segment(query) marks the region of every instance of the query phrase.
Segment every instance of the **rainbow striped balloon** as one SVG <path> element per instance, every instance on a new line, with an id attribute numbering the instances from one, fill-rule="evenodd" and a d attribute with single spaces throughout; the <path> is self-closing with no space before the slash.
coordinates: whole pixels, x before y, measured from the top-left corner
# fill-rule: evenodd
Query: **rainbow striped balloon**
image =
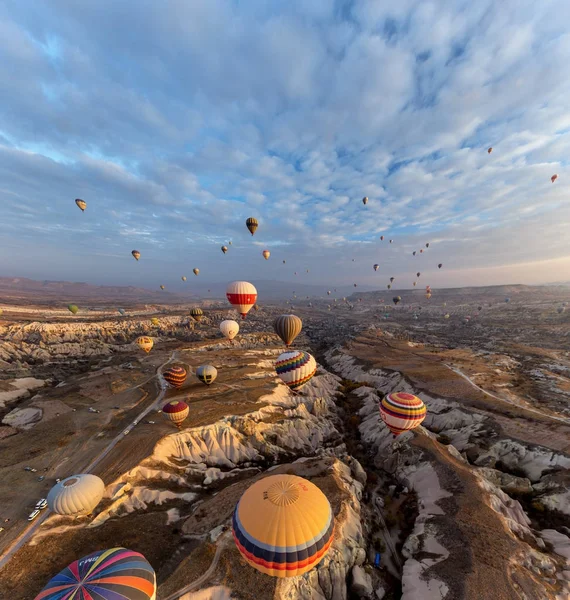
<path id="1" fill-rule="evenodd" d="M 169 369 L 163 373 L 163 377 L 166 382 L 171 386 L 175 388 L 180 388 L 184 383 L 187 377 L 187 372 L 183 367 L 179 366 L 174 366 Z"/>
<path id="2" fill-rule="evenodd" d="M 290 388 L 294 390 L 300 389 L 304 385 L 312 378 L 316 371 L 317 363 L 312 355 L 303 351 L 288 351 L 281 354 L 278 358 L 275 364 L 276 371 L 281 380 Z"/>
<path id="3" fill-rule="evenodd" d="M 425 418 L 427 410 L 425 405 L 421 399 L 414 395 L 402 392 L 397 392 L 385 395 L 379 406 L 380 414 L 382 419 L 395 436 L 419 426 Z"/>
<path id="4" fill-rule="evenodd" d="M 156 578 L 154 570 L 142 554 L 123 548 L 113 548 L 96 552 L 75 561 L 53 578 L 41 592 L 36 596 L 35 600 L 85 600 L 89 599 L 108 600 L 156 600 Z"/>

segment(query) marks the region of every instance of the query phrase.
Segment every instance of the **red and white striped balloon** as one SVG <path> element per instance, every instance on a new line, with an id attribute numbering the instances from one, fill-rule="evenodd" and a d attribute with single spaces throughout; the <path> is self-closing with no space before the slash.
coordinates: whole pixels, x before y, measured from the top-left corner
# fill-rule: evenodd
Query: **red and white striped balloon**
<path id="1" fill-rule="evenodd" d="M 251 283 L 243 281 L 235 281 L 228 284 L 226 294 L 228 301 L 234 306 L 235 306 L 243 318 L 245 318 L 247 314 L 256 302 L 257 298 L 257 290 Z"/>

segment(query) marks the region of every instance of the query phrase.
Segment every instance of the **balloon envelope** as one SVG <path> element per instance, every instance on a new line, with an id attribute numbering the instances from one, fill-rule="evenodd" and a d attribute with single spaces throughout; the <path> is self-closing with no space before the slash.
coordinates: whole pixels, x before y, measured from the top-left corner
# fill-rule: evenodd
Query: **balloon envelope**
<path id="1" fill-rule="evenodd" d="M 288 346 L 292 343 L 302 330 L 302 322 L 300 318 L 295 315 L 280 315 L 274 321 L 273 326 L 276 333 L 283 341 Z"/>
<path id="2" fill-rule="evenodd" d="M 315 359 L 311 354 L 303 351 L 287 351 L 279 356 L 275 364 L 276 371 L 281 380 L 291 389 L 295 390 L 299 389 L 309 381 L 314 376 L 317 366 Z"/>
<path id="3" fill-rule="evenodd" d="M 270 255 L 270 251 L 268 250 L 264 250 L 262 253 L 263 257 L 267 260 L 269 259 Z"/>
<path id="4" fill-rule="evenodd" d="M 243 319 L 257 301 L 257 290 L 251 283 L 243 281 L 234 281 L 227 285 L 226 294 L 229 303 L 236 307 Z"/>
<path id="5" fill-rule="evenodd" d="M 253 217 L 251 217 L 246 220 L 246 226 L 247 228 L 250 232 L 252 236 L 253 236 L 258 227 L 258 220 Z"/>
<path id="6" fill-rule="evenodd" d="M 137 250 L 133 250 L 131 253 L 134 258 L 138 261 L 141 255 L 141 253 Z"/>
<path id="7" fill-rule="evenodd" d="M 401 392 L 397 392 L 385 395 L 379 407 L 381 417 L 391 431 L 395 436 L 419 426 L 425 418 L 427 410 L 425 405 L 421 399 L 414 395 Z"/>
<path id="8" fill-rule="evenodd" d="M 181 366 L 174 366 L 167 370 L 163 373 L 163 377 L 168 384 L 174 388 L 180 388 L 184 383 L 187 377 L 187 371 Z"/>
<path id="9" fill-rule="evenodd" d="M 73 304 L 69 304 L 71 305 L 68 305 L 68 309 L 71 313 L 75 315 L 79 310 L 77 306 Z"/>
<path id="10" fill-rule="evenodd" d="M 196 370 L 196 375 L 200 381 L 208 385 L 212 384 L 217 377 L 217 370 L 214 366 L 210 365 L 199 366 Z"/>
<path id="11" fill-rule="evenodd" d="M 197 307 L 195 307 L 191 309 L 190 314 L 193 319 L 198 322 L 199 322 L 203 319 L 204 314 L 201 308 Z"/>
<path id="12" fill-rule="evenodd" d="M 180 430 L 180 425 L 187 417 L 189 413 L 189 407 L 184 401 L 178 400 L 172 400 L 163 406 L 162 411 L 166 418 L 173 422 Z"/>
<path id="13" fill-rule="evenodd" d="M 103 496 L 105 489 L 105 483 L 98 477 L 91 474 L 77 474 L 62 480 L 53 487 L 48 494 L 47 499 L 48 505 L 51 511 L 61 515 L 71 515 L 76 516 L 90 514 L 99 503 Z"/>
<path id="14" fill-rule="evenodd" d="M 80 208 L 82 212 L 84 212 L 87 206 L 87 204 L 84 200 L 80 199 L 76 199 L 75 201 L 76 205 Z"/>
<path id="15" fill-rule="evenodd" d="M 137 344 L 141 349 L 147 353 L 149 353 L 153 346 L 153 339 L 147 336 L 142 336 L 138 338 L 137 338 L 136 342 Z"/>
<path id="16" fill-rule="evenodd" d="M 239 325 L 236 321 L 232 320 L 225 320 L 220 323 L 220 330 L 227 339 L 231 341 L 236 337 L 239 332 Z"/>

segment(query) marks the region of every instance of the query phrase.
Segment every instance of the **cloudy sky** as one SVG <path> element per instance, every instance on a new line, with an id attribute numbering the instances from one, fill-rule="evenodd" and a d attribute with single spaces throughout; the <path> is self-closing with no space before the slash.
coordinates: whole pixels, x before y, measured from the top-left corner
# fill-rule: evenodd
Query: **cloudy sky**
<path id="1" fill-rule="evenodd" d="M 570 3 L 566 0 L 462 0 L 334 1 L 102 0 L 3 1 L 0 10 L 0 275 L 134 285 L 182 287 L 180 276 L 199 266 L 203 282 L 220 282 L 232 277 L 330 284 L 355 282 L 383 287 L 393 275 L 401 287 L 410 287 L 417 270 L 431 287 L 473 284 L 530 283 L 570 280 Z M 243 224 L 248 216 L 256 216 L 261 224 L 253 239 Z M 89 203 L 84 214 L 73 203 L 78 197 Z M 138 264 L 129 254 L 134 248 L 143 254 Z M 273 253 L 268 262 L 260 256 L 266 247 Z M 431 247 L 415 257 L 411 256 L 429 241 Z M 219 248 L 233 240 L 227 256 Z"/>

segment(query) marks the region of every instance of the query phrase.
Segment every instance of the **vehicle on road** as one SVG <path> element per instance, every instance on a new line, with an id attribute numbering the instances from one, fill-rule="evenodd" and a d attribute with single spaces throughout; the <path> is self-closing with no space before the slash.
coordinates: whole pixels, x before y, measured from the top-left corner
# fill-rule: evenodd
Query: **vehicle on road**
<path id="1" fill-rule="evenodd" d="M 58 483 L 62 480 L 60 478 L 56 478 L 56 483 Z"/>
<path id="2" fill-rule="evenodd" d="M 36 504 L 35 509 L 40 510 L 42 510 L 46 508 L 47 506 L 47 501 L 45 498 L 41 498 Z"/>
<path id="3" fill-rule="evenodd" d="M 33 521 L 40 513 L 41 512 L 37 509 L 35 509 L 28 517 L 28 521 Z"/>
<path id="4" fill-rule="evenodd" d="M 38 476 L 38 481 L 41 482 L 45 479 L 45 476 L 40 476 L 39 478 Z"/>
<path id="5" fill-rule="evenodd" d="M 0 532 L 2 532 L 6 529 L 4 527 L 0 527 Z"/>
<path id="6" fill-rule="evenodd" d="M 126 430 L 122 433 L 125 435 L 127 435 L 129 432 L 129 430 Z"/>
<path id="7" fill-rule="evenodd" d="M 146 424 L 155 424 L 155 421 L 149 420 L 145 421 Z"/>

